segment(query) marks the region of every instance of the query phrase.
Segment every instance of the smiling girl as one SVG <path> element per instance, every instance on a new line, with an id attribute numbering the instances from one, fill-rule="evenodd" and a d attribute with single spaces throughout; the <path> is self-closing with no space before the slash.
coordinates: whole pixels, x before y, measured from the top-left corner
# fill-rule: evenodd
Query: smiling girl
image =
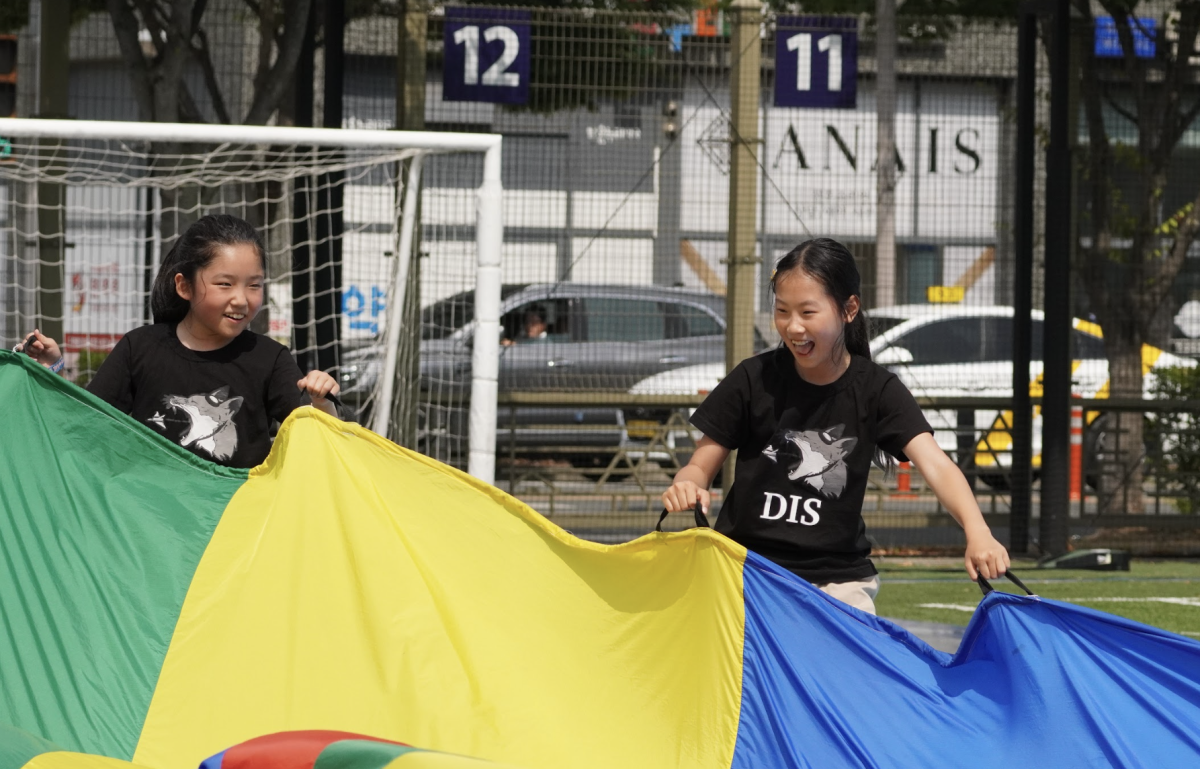
<path id="1" fill-rule="evenodd" d="M 741 362 L 707 397 L 690 420 L 704 434 L 690 460 L 661 499 L 671 513 L 693 508 L 698 499 L 707 513 L 710 502 L 709 486 L 731 451 L 738 450 L 734 483 L 715 523 L 716 530 L 795 573 L 836 598 L 872 614 L 879 584 L 861 511 L 872 460 L 884 467 L 910 459 L 966 534 L 965 568 L 970 577 L 996 578 L 1009 568 L 1009 553 L 991 535 L 963 473 L 935 443 L 931 429 L 911 394 L 894 375 L 871 361 L 858 272 L 851 254 L 837 241 L 816 238 L 801 244 L 781 259 L 769 283 L 775 296 L 774 320 L 782 345 Z"/>
<path id="2" fill-rule="evenodd" d="M 86 387 L 91 392 L 205 459 L 236 468 L 260 465 L 269 453 L 271 420 L 281 421 L 302 403 L 302 392 L 311 396 L 312 405 L 336 416 L 336 408 L 328 397 L 337 395 L 338 385 L 328 373 L 315 370 L 303 376 L 286 346 L 248 330 L 264 299 L 265 255 L 261 239 L 249 222 L 224 214 L 203 217 L 186 230 L 165 258 L 152 288 L 151 303 L 155 324 L 133 330 L 122 337 Z M 62 368 L 62 353 L 56 341 L 34 330 L 19 349 L 57 372 Z"/>

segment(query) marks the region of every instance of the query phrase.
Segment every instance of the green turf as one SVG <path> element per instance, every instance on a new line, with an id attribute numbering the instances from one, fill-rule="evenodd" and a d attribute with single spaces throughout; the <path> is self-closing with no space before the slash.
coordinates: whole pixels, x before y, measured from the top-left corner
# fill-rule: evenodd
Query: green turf
<path id="1" fill-rule="evenodd" d="M 1200 637 L 1200 606 L 1136 600 L 1154 597 L 1188 598 L 1200 602 L 1200 561 L 1163 560 L 1159 561 L 1134 561 L 1129 571 L 1108 572 L 1084 570 L 1040 570 L 1032 563 L 1015 563 L 1012 571 L 1037 594 L 1058 600 L 1069 601 L 1192 637 Z M 908 559 L 893 557 L 876 561 L 883 585 L 876 600 L 878 614 L 891 618 L 932 621 L 965 626 L 972 616 L 969 612 L 948 608 L 928 608 L 920 605 L 933 603 L 975 606 L 981 597 L 981 592 L 954 559 Z M 1003 579 L 992 582 L 997 589 L 1020 592 L 1018 588 Z M 1093 601 L 1097 598 L 1135 599 L 1120 601 Z"/>

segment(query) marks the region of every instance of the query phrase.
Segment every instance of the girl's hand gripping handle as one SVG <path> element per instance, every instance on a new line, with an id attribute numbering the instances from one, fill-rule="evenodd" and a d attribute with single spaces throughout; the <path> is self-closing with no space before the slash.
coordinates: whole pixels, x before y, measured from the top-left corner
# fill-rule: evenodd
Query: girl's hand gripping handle
<path id="1" fill-rule="evenodd" d="M 709 523 L 698 501 L 693 508 L 696 526 L 698 528 L 709 528 Z M 655 527 L 655 531 L 661 532 L 663 523 L 669 513 L 668 510 L 664 509 Z"/>
<path id="2" fill-rule="evenodd" d="M 36 328 L 22 342 L 13 348 L 14 352 L 22 352 L 46 367 L 55 367 L 62 359 L 62 353 L 57 341 L 43 334 Z"/>
<path id="3" fill-rule="evenodd" d="M 711 500 L 711 493 L 691 480 L 676 480 L 662 495 L 663 508 L 669 513 L 680 512 L 692 509 L 699 503 L 703 513 L 707 514 Z"/>

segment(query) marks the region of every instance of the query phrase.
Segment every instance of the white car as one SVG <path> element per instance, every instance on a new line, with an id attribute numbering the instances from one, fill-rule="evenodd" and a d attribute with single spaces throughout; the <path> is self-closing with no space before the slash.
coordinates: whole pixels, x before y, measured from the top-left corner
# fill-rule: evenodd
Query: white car
<path id="1" fill-rule="evenodd" d="M 870 344 L 873 360 L 894 372 L 916 397 L 1012 398 L 1012 307 L 999 306 L 908 305 L 882 308 L 869 314 L 875 335 Z M 1096 324 L 1076 319 L 1072 333 L 1072 393 L 1081 397 L 1104 398 L 1108 390 L 1108 367 L 1100 328 Z M 1011 411 L 977 409 L 974 418 L 977 440 L 975 461 L 982 479 L 997 486 L 1006 483 L 1004 468 L 1011 464 Z M 706 364 L 677 369 L 642 380 L 630 392 L 637 394 L 701 394 L 712 390 L 724 375 L 724 364 Z M 935 432 L 935 438 L 944 451 L 958 451 L 958 410 L 928 409 L 924 412 Z M 1197 362 L 1148 346 L 1143 351 L 1145 391 L 1149 393 L 1155 369 L 1174 366 L 1193 367 Z M 1031 389 L 1040 390 L 1043 323 L 1041 311 L 1032 313 Z M 1036 409 L 1033 430 L 1034 465 L 1040 465 L 1040 409 Z"/>

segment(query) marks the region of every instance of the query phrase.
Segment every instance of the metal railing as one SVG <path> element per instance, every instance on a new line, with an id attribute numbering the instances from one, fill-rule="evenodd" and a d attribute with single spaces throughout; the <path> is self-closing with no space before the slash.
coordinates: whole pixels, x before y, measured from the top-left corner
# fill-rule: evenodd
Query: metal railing
<path id="1" fill-rule="evenodd" d="M 651 531 L 661 507 L 660 496 L 689 457 L 699 433 L 687 423 L 688 410 L 697 406 L 704 396 L 633 396 L 614 393 L 518 392 L 501 394 L 501 414 L 526 410 L 522 420 L 498 425 L 498 485 L 579 536 L 606 542 L 624 541 Z M 1121 547 L 1143 555 L 1200 555 L 1200 462 L 1193 458 L 1192 444 L 1200 445 L 1200 426 L 1192 426 L 1189 415 L 1200 409 L 1198 402 L 1077 399 L 1084 423 L 1078 451 L 1078 498 L 1067 512 L 1073 546 Z M 917 398 L 925 411 L 953 412 L 957 417 L 951 449 L 943 433 L 940 442 L 968 478 L 988 524 L 1001 541 L 1007 543 L 1012 513 L 1007 474 L 1012 460 L 1004 421 L 1010 398 Z M 895 552 L 957 552 L 965 543 L 961 531 L 913 467 L 902 466 L 891 476 L 873 468 L 862 507 L 875 548 Z M 1144 421 L 1136 487 L 1116 463 L 1132 438 L 1118 414 L 1137 414 Z M 610 424 L 576 424 L 537 419 L 538 408 L 554 414 L 602 408 L 612 411 Z M 1041 516 L 1038 451 L 1035 444 L 1033 519 Z M 720 511 L 720 482 L 714 483 L 714 512 Z M 681 516 L 667 521 L 679 529 L 691 524 Z M 521 440 L 521 431 L 542 436 L 544 440 Z M 986 412 L 986 419 L 976 419 L 976 412 Z"/>

